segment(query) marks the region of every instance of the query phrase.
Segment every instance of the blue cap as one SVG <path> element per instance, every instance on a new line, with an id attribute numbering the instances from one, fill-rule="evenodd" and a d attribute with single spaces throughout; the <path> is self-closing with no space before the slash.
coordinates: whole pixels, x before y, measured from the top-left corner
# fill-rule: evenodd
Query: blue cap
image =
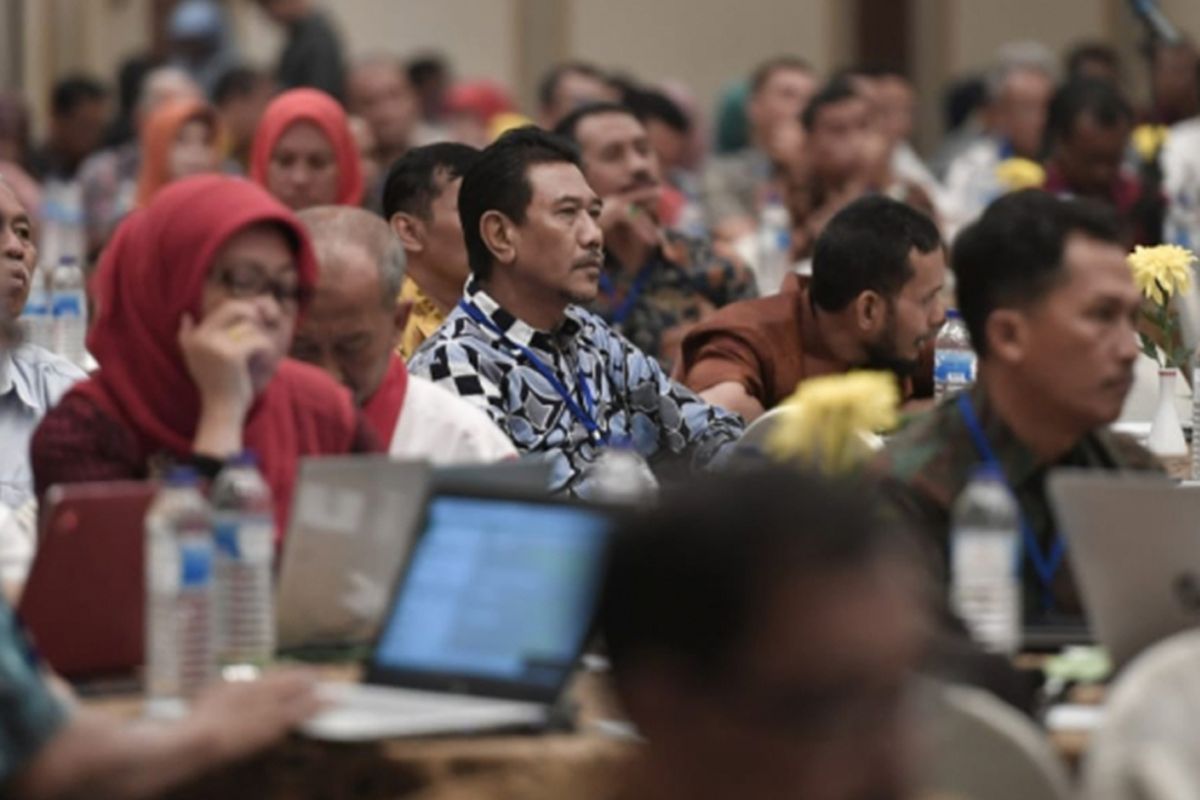
<path id="1" fill-rule="evenodd" d="M 189 487 L 197 485 L 199 481 L 199 477 L 197 472 L 193 467 L 186 465 L 175 465 L 168 470 L 165 476 L 164 483 L 170 487 Z"/>
<path id="2" fill-rule="evenodd" d="M 185 40 L 218 38 L 223 33 L 224 21 L 221 9 L 211 0 L 185 0 L 176 7 L 169 20 L 168 31 L 171 38 Z"/>

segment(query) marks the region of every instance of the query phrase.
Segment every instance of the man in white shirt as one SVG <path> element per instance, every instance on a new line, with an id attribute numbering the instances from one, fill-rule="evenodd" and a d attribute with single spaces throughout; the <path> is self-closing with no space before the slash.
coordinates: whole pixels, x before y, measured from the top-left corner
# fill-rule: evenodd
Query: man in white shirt
<path id="1" fill-rule="evenodd" d="M 384 220 L 359 208 L 328 206 L 305 210 L 299 216 L 311 235 L 321 272 L 316 295 L 304 316 L 294 338 L 291 356 L 322 368 L 350 390 L 394 458 L 427 459 L 436 465 L 490 462 L 517 456 L 513 444 L 483 411 L 429 381 L 409 374 L 395 350 L 411 307 L 398 299 L 404 276 L 405 256 L 403 247 Z"/>
<path id="2" fill-rule="evenodd" d="M 0 345 L 0 504 L 14 510 L 34 497 L 29 460 L 29 440 L 44 415 L 74 383 L 87 376 L 70 361 L 31 344 L 19 344 L 20 332 L 14 323 L 23 309 L 34 281 L 37 250 L 32 220 L 10 186 L 0 178 L 0 315 L 8 329 Z"/>

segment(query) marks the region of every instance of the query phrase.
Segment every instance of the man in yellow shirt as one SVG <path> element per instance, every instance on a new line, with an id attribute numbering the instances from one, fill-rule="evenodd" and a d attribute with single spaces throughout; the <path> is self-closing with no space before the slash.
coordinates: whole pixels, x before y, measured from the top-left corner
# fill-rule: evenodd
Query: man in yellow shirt
<path id="1" fill-rule="evenodd" d="M 397 350 L 406 361 L 425 340 L 433 334 L 460 299 L 469 273 L 467 254 L 458 213 L 458 196 L 462 176 L 479 154 L 473 147 L 455 143 L 439 143 L 411 150 L 393 164 L 386 179 L 383 195 L 384 216 L 404 246 L 409 270 L 401 289 L 400 300 L 411 304 L 412 309 Z"/>

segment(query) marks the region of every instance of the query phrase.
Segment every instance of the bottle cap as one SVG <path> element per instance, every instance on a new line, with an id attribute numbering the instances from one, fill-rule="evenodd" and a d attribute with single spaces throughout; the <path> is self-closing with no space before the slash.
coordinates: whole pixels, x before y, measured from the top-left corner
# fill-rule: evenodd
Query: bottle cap
<path id="1" fill-rule="evenodd" d="M 998 466 L 992 464 L 982 463 L 974 467 L 971 473 L 971 481 L 982 480 L 997 481 L 1002 483 L 1006 483 L 1006 477 Z"/>
<path id="2" fill-rule="evenodd" d="M 961 313 L 956 309 L 946 309 L 945 315 L 947 320 L 961 319 Z"/>
<path id="3" fill-rule="evenodd" d="M 167 486 L 174 487 L 189 487 L 197 485 L 199 481 L 199 477 L 197 472 L 193 467 L 185 465 L 175 465 L 170 468 L 166 474 L 164 482 Z"/>
<path id="4" fill-rule="evenodd" d="M 257 468 L 259 465 L 258 455 L 254 450 L 246 449 L 234 456 L 227 462 L 229 466 L 240 467 L 248 467 Z"/>

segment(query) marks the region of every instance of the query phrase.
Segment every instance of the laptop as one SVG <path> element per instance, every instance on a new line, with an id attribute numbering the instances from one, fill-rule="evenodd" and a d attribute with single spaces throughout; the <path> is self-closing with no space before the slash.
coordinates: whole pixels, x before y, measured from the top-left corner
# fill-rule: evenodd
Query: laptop
<path id="1" fill-rule="evenodd" d="M 431 486 L 498 487 L 545 492 L 551 467 L 543 462 L 507 462 L 433 469 L 424 461 L 397 461 L 384 456 L 307 458 L 301 464 L 289 528 L 283 549 L 276 600 L 277 634 L 280 650 L 312 657 L 337 655 L 350 648 L 367 645 L 374 637 L 401 568 L 417 535 Z"/>
<path id="2" fill-rule="evenodd" d="M 143 663 L 145 586 L 144 573 L 144 516 L 159 487 L 150 482 L 109 482 L 56 486 L 47 491 L 42 512 L 38 549 L 20 599 L 19 614 L 42 656 L 58 673 L 74 680 L 132 674 Z"/>
<path id="3" fill-rule="evenodd" d="M 421 518 L 431 478 L 431 468 L 423 461 L 394 461 L 385 456 L 309 458 L 301 462 L 288 531 L 283 548 L 276 599 L 277 637 L 281 651 L 367 644 L 372 639 Z"/>
<path id="4" fill-rule="evenodd" d="M 1200 487 L 1181 487 L 1162 476 L 1122 474 L 1060 469 L 1049 476 L 1048 489 L 1060 529 L 1065 536 L 1073 572 L 1097 640 L 1106 648 L 1115 665 L 1120 666 L 1157 641 L 1200 624 Z"/>
<path id="5" fill-rule="evenodd" d="M 361 684 L 327 684 L 322 687 L 329 706 L 303 727 L 314 738 L 343 741 L 448 733 L 468 733 L 514 728 L 542 729 L 553 721 L 555 704 L 572 675 L 590 633 L 614 520 L 612 510 L 547 498 L 543 492 L 445 490 L 432 494 L 420 535 L 366 662 Z"/>

